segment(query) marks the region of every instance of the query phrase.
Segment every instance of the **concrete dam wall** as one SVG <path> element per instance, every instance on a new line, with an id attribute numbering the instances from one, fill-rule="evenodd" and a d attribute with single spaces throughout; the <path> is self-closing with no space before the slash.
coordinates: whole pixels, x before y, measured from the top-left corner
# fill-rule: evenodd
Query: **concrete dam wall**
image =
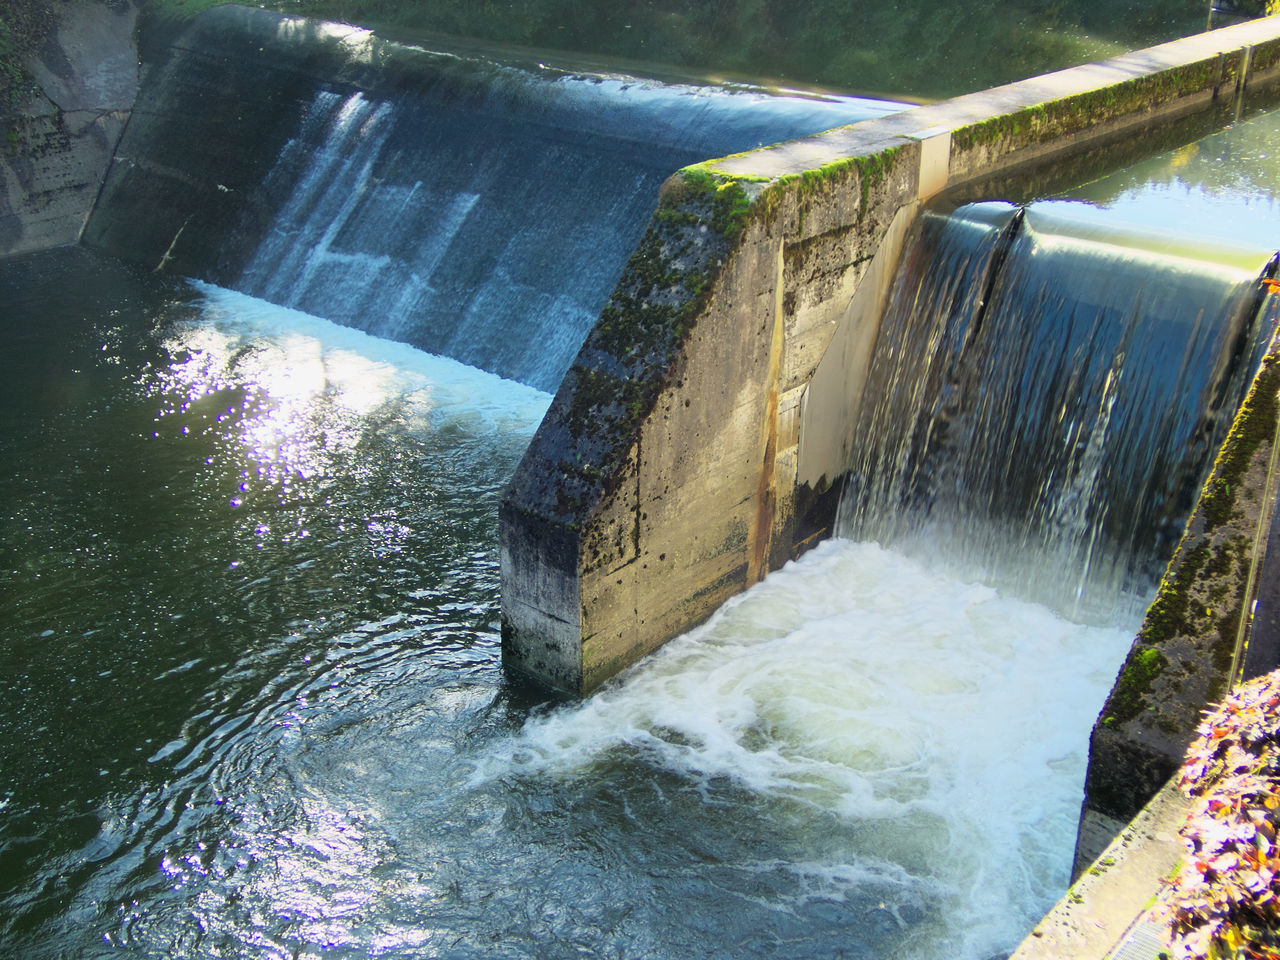
<path id="1" fill-rule="evenodd" d="M 33 209 L 43 189 L 27 161 L 9 163 L 12 253 L 76 240 L 99 187 L 99 162 L 111 161 L 83 241 L 152 269 L 203 277 L 349 323 L 386 322 L 370 329 L 557 392 L 500 509 L 505 661 L 513 671 L 571 696 L 588 693 L 832 531 L 884 305 L 923 202 L 1030 198 L 1088 168 L 1219 123 L 1280 85 L 1280 26 L 1274 17 L 923 108 L 846 115 L 824 107 L 755 124 L 759 103 L 715 114 L 625 91 L 600 110 L 601 79 L 542 87 L 527 79 L 341 28 L 228 6 L 199 17 L 188 31 L 149 54 L 139 96 L 93 121 L 129 126 L 117 149 L 107 136 L 70 186 L 52 191 L 71 201 L 55 218 Z M 1271 515 L 1275 350 L 1271 350 L 1137 645 L 1095 732 L 1085 828 L 1101 835 L 1128 818 L 1169 772 L 1200 707 L 1234 670 Z M 477 149 L 461 156 L 441 152 L 431 123 L 463 124 Z M 1215 664 L 1191 685 L 1173 667 L 1208 660 Z M 408 228 L 394 239 L 382 226 L 393 215 Z M 31 124 L 67 124 L 68 109 Z M 828 130 L 758 150 L 757 144 Z M 300 260 L 272 247 L 280 235 Z M 404 303 L 384 310 L 391 291 Z"/>
<path id="2" fill-rule="evenodd" d="M 502 505 L 505 658 L 514 668 L 566 693 L 586 693 L 630 663 L 704 619 L 720 604 L 831 531 L 842 473 L 848 464 L 849 433 L 883 301 L 905 233 L 922 201 L 949 189 L 963 197 L 1004 196 L 1045 189 L 1044 164 L 1089 156 L 1123 139 L 1130 145 L 1196 117 L 1228 116 L 1245 94 L 1266 92 L 1280 82 L 1280 24 L 1273 18 L 1215 32 L 698 166 L 669 180 L 656 214 L 604 312 L 565 379 Z"/>
<path id="3" fill-rule="evenodd" d="M 659 186 L 672 170 L 698 159 L 885 113 L 897 105 L 854 98 L 800 98 L 705 84 L 670 84 L 497 61 L 483 52 L 452 53 L 381 39 L 364 30 L 228 5 L 210 10 L 147 55 L 147 68 L 132 121 L 109 168 L 100 201 L 84 235 L 88 244 L 157 269 L 193 276 L 455 359 L 547 391 L 554 390 L 601 310 L 646 225 Z"/>

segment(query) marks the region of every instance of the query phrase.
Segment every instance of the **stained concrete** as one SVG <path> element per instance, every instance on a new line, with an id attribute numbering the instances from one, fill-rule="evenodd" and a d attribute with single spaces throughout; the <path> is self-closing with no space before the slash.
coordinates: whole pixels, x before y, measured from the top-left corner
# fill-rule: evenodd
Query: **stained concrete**
<path id="1" fill-rule="evenodd" d="M 141 0 L 120 0 L 114 3 L 55 3 L 51 6 L 59 24 L 45 46 L 23 63 L 38 85 L 38 92 L 11 114 L 0 118 L 0 256 L 24 253 L 77 242 L 96 199 L 109 162 L 130 116 L 138 85 L 138 58 L 132 37 Z"/>

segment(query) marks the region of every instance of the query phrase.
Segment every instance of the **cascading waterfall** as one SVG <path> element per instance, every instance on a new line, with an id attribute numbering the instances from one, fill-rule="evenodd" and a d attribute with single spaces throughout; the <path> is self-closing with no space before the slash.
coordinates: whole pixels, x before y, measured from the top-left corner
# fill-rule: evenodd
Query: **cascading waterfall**
<path id="1" fill-rule="evenodd" d="M 442 63 L 425 86 L 390 98 L 321 88 L 249 209 L 257 219 L 272 211 L 270 228 L 240 276 L 225 279 L 242 292 L 427 350 L 545 390 L 554 390 L 601 310 L 646 224 L 662 181 L 682 165 L 896 110 L 897 104 L 855 98 L 780 96 L 753 89 L 661 84 L 624 77 L 540 75 L 516 68 L 461 60 Z"/>
<path id="2" fill-rule="evenodd" d="M 1257 277 L 1263 261 L 1245 266 L 1177 255 L 1139 235 L 1087 226 L 1066 202 L 1042 202 L 1021 210 L 1006 204 L 973 204 L 948 217 L 926 212 L 908 248 L 887 309 L 855 430 L 855 457 L 839 523 L 845 537 L 882 541 L 942 556 L 949 567 L 1078 617 L 1105 622 L 1142 604 L 1176 542 L 1200 484 L 1250 380 L 1268 335 L 1258 322 Z"/>

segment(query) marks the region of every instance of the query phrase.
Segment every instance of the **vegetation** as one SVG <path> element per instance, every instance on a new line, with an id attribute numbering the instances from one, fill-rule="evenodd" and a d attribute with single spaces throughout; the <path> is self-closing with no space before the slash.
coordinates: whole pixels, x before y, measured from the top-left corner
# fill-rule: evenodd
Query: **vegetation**
<path id="1" fill-rule="evenodd" d="M 1172 897 L 1165 910 L 1172 938 L 1172 953 L 1181 960 L 1229 958 L 1243 960 L 1280 957 L 1280 849 L 1277 845 L 1277 829 L 1280 825 L 1280 674 L 1279 670 L 1241 686 L 1206 716 L 1187 755 L 1180 783 L 1195 804 L 1181 833 L 1191 855 L 1171 881 Z"/>
<path id="2" fill-rule="evenodd" d="M 1249 16 L 1259 16 L 1280 14 L 1280 0 L 1234 0 L 1228 5 L 1240 13 Z"/>
<path id="3" fill-rule="evenodd" d="M 893 4 L 856 0 L 811 0 L 803 5 L 784 0 L 641 0 L 634 4 L 602 4 L 581 0 L 258 0 L 260 5 L 286 12 L 353 22 L 372 27 L 414 31 L 438 31 L 482 40 L 633 59 L 703 71 L 724 71 L 848 89 L 934 97 L 954 95 L 1187 34 L 1205 27 L 1206 7 L 1203 0 L 1001 0 L 906 0 Z M 149 6 L 165 14 L 193 13 L 219 0 L 149 0 Z"/>
<path id="4" fill-rule="evenodd" d="M 35 91 L 34 81 L 22 66 L 23 58 L 38 48 L 53 30 L 56 22 L 49 0 L 22 0 L 24 2 L 0 6 L 0 113 L 15 113 Z"/>

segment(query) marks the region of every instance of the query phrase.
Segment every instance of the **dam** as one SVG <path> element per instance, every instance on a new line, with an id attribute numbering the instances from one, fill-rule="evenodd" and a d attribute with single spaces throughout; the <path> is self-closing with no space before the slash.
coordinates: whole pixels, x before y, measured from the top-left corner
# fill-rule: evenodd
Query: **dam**
<path id="1" fill-rule="evenodd" d="M 857 532 L 865 511 L 811 487 L 810 513 L 867 540 L 828 539 L 766 577 L 793 552 L 780 536 L 756 557 L 758 584 L 581 704 L 553 705 L 509 680 L 500 662 L 503 500 L 561 397 L 550 395 L 584 354 L 554 338 L 567 327 L 610 345 L 607 317 L 645 250 L 646 222 L 660 193 L 673 228 L 699 230 L 683 213 L 704 202 L 723 231 L 755 229 L 715 174 L 670 180 L 672 168 L 829 127 L 898 112 L 898 105 L 799 102 L 606 78 L 559 77 L 535 133 L 551 156 L 515 155 L 514 166 L 545 170 L 555 189 L 484 206 L 514 173 L 423 147 L 435 178 L 410 153 L 426 112 L 404 75 L 423 53 L 378 51 L 398 78 L 392 93 L 364 74 L 375 38 L 276 20 L 267 35 L 305 48 L 313 75 L 268 58 L 294 88 L 253 83 L 236 112 L 215 58 L 173 54 L 168 82 L 192 99 L 203 83 L 220 90 L 214 121 L 146 89 L 142 122 L 122 141 L 82 246 L 13 256 L 0 264 L 0 291 L 16 317 L 5 362 L 7 549 L 4 746 L 2 936 L 25 956 L 88 956 L 491 955 L 989 957 L 1008 951 L 1066 885 L 1088 734 L 1129 646 L 1152 578 L 1195 494 L 1153 489 L 1124 551 L 1109 543 L 1085 583 L 1027 598 Z M 926 406 L 954 409 L 952 436 L 896 454 L 912 482 L 888 492 L 914 532 L 947 515 L 947 450 L 983 407 L 958 401 L 964 385 L 1010 367 L 999 308 L 1029 295 L 1016 281 L 1054 250 L 1123 264 L 1167 310 L 1156 330 L 1131 329 L 1133 284 L 1107 299 L 1101 270 L 1080 332 L 1109 365 L 1077 380 L 1076 407 L 1122 419 L 1131 385 L 1168 421 L 1161 450 L 1122 440 L 1157 466 L 1195 450 L 1207 469 L 1266 346 L 1269 315 L 1254 307 L 1268 234 L 1180 272 L 1152 239 L 1079 222 L 1080 206 L 1009 195 L 993 206 L 961 197 L 895 234 L 928 294 L 943 288 L 933 258 L 1002 249 L 997 270 L 961 276 L 985 310 L 933 321 L 965 359 L 928 380 Z M 805 249 L 759 256 L 749 266 L 810 265 L 806 279 L 762 295 L 799 315 L 854 289 L 830 258 L 832 213 L 815 202 L 801 217 Z M 490 111 L 469 135 L 482 136 L 505 114 L 527 119 L 539 86 L 524 74 L 444 60 L 441 101 Z M 1082 441 L 1054 471 L 1075 470 L 1074 501 L 1109 501 L 1127 466 L 1087 472 L 1107 456 Z M 680 117 L 722 146 L 649 157 L 633 135 L 639 124 Z M 454 358 L 439 306 L 457 290 L 456 322 L 498 324 L 486 357 Z M 602 110 L 600 97 L 626 114 L 618 130 L 591 129 L 585 153 L 560 162 L 564 133 Z M 182 121 L 226 123 L 226 140 L 179 165 Z M 596 273 L 547 282 L 576 233 Z M 786 477 L 789 399 L 778 392 L 775 479 Z M 567 227 L 544 223 L 566 190 L 589 215 Z M 261 13 L 229 12 L 251 58 Z M 640 412 L 597 394 L 577 407 L 622 416 Z M 721 540 L 742 551 L 761 540 L 749 522 Z M 907 383 L 901 369 L 875 362 L 867 382 Z M 555 317 L 555 332 L 510 328 L 526 314 Z M 566 475 L 602 479 L 604 462 L 571 462 Z M 1064 502 L 1026 510 L 1019 516 L 1076 517 Z M 1221 98 L 1232 108 L 1236 78 L 1223 62 Z M 1191 331 L 1195 350 L 1162 344 L 1158 337 Z M 605 235 L 590 218 L 616 219 L 630 235 Z M 726 247 L 710 247 L 704 276 L 713 277 Z M 1231 133 L 1276 128 L 1270 113 Z M 878 416 L 864 404 L 840 431 Z M 765 350 L 765 372 L 793 362 Z M 1194 290 L 1215 308 L 1186 311 Z M 1174 169 L 1186 156 L 1152 147 Z M 782 115 L 755 125 L 761 105 Z"/>

